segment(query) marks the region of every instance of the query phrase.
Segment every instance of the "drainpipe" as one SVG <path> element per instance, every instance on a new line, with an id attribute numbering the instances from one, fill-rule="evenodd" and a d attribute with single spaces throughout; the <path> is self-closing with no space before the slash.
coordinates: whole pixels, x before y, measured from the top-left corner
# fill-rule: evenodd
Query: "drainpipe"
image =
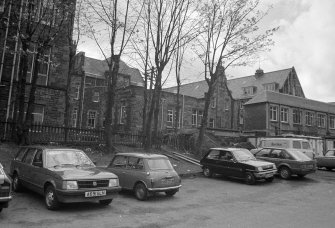
<path id="1" fill-rule="evenodd" d="M 3 72 L 4 58 L 5 60 L 6 47 L 8 34 L 10 21 L 11 12 L 12 4 L 12 0 L 11 1 L 9 6 L 8 15 L 7 24 L 6 29 L 4 43 L 3 47 L 3 51 L 1 60 L 0 73 L 0 83 L 1 83 Z M 21 18 L 21 14 L 20 12 L 20 16 Z M 21 3 L 22 5 L 22 2 Z M 21 8 L 22 10 L 22 7 Z"/>
<path id="2" fill-rule="evenodd" d="M 82 120 L 83 116 L 84 102 L 85 94 L 86 78 L 86 74 L 84 71 L 84 78 L 82 82 L 82 92 L 81 96 L 80 111 L 80 122 L 79 127 L 82 128 Z"/>
<path id="3" fill-rule="evenodd" d="M 183 93 L 183 103 L 182 112 L 182 116 L 181 120 L 182 118 L 181 122 L 182 120 L 181 124 L 181 128 L 183 129 L 183 125 L 184 115 L 184 109 L 185 105 L 184 101 L 185 103 L 184 96 L 185 96 Z"/>

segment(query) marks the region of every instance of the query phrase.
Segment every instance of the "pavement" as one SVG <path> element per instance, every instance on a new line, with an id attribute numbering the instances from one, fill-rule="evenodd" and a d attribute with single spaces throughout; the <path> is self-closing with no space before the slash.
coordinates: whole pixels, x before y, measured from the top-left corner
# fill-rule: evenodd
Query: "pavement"
<path id="1" fill-rule="evenodd" d="M 201 174 L 202 170 L 200 166 L 191 163 L 183 160 L 172 155 L 174 151 L 170 149 L 169 150 L 163 149 L 165 150 L 153 150 L 148 152 L 152 153 L 162 153 L 168 156 L 177 173 L 182 177 L 185 178 L 197 176 Z M 89 156 L 92 161 L 96 163 L 97 166 L 104 167 L 108 165 L 113 158 L 113 154 L 107 152 L 99 148 L 85 146 L 77 149 L 83 149 L 88 156 Z M 3 166 L 6 172 L 9 173 L 10 163 L 15 156 L 19 148 L 19 146 L 13 143 L 0 143 L 0 162 Z M 116 148 L 118 153 L 127 152 L 147 152 L 141 148 L 137 148 L 121 146 Z"/>

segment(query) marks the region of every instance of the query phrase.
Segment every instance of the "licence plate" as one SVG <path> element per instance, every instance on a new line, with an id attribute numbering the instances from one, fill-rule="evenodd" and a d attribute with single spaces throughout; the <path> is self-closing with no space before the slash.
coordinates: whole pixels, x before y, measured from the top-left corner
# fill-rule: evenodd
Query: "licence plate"
<path id="1" fill-rule="evenodd" d="M 269 178 L 273 176 L 273 174 L 267 174 L 266 173 L 265 178 Z"/>
<path id="2" fill-rule="evenodd" d="M 106 194 L 106 190 L 100 190 L 102 191 L 97 191 L 85 192 L 85 197 L 94 197 L 105 196 Z"/>
<path id="3" fill-rule="evenodd" d="M 172 184 L 174 180 L 172 179 L 163 179 L 162 182 L 164 184 Z"/>

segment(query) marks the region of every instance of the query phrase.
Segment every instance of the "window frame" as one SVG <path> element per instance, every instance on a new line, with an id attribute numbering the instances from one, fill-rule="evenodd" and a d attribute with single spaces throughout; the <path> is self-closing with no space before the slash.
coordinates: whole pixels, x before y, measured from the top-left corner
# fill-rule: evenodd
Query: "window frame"
<path id="1" fill-rule="evenodd" d="M 278 106 L 274 105 L 270 105 L 269 111 L 270 111 L 269 113 L 270 121 L 275 122 L 279 121 L 278 120 Z"/>
<path id="2" fill-rule="evenodd" d="M 198 110 L 197 109 L 193 109 L 192 111 L 192 115 L 191 122 L 192 127 L 196 127 L 198 124 L 197 120 L 198 116 Z"/>
<path id="3" fill-rule="evenodd" d="M 331 115 L 329 117 L 329 129 L 335 129 L 335 116 Z"/>
<path id="4" fill-rule="evenodd" d="M 317 116 L 317 121 L 318 127 L 323 128 L 327 127 L 326 126 L 326 115 L 324 114 L 318 113 Z"/>
<path id="5" fill-rule="evenodd" d="M 293 109 L 292 116 L 293 116 L 292 120 L 293 118 L 293 124 L 301 125 L 302 121 L 302 111 L 299 109 Z M 299 120 L 299 122 L 295 121 L 298 120 Z"/>
<path id="6" fill-rule="evenodd" d="M 96 128 L 97 112 L 96 110 L 88 110 L 87 113 L 87 125 L 86 123 L 87 128 L 92 128 L 92 129 Z M 93 114 L 94 112 L 94 119 L 89 117 L 93 116 L 89 114 Z M 91 125 L 91 120 L 94 120 L 93 124 L 93 128 Z"/>
<path id="7" fill-rule="evenodd" d="M 309 111 L 306 111 L 305 114 L 305 122 L 306 126 L 313 126 L 314 118 L 314 113 Z"/>
<path id="8" fill-rule="evenodd" d="M 289 108 L 285 107 L 281 107 L 280 110 L 280 121 L 283 123 L 288 123 L 289 121 Z"/>

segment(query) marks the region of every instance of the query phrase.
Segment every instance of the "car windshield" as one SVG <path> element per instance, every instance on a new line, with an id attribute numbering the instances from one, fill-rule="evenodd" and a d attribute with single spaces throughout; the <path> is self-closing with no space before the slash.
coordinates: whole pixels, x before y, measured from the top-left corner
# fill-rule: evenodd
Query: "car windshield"
<path id="1" fill-rule="evenodd" d="M 312 159 L 310 158 L 306 155 L 300 151 L 296 150 L 291 150 L 289 151 L 288 151 L 291 156 L 296 160 L 301 161 L 309 161 Z"/>
<path id="2" fill-rule="evenodd" d="M 233 151 L 234 157 L 235 155 L 236 160 L 241 161 L 243 161 L 256 160 L 256 159 L 251 152 L 245 149 L 245 150 L 242 149 L 240 150 Z"/>
<path id="3" fill-rule="evenodd" d="M 51 150 L 46 152 L 46 167 L 67 166 L 67 165 L 72 166 L 94 166 L 93 162 L 89 159 L 83 151 L 77 150 Z"/>
<path id="4" fill-rule="evenodd" d="M 173 169 L 173 168 L 169 160 L 167 159 L 162 158 L 158 158 L 156 159 L 149 159 L 147 160 L 149 169 L 152 170 L 169 170 Z"/>

